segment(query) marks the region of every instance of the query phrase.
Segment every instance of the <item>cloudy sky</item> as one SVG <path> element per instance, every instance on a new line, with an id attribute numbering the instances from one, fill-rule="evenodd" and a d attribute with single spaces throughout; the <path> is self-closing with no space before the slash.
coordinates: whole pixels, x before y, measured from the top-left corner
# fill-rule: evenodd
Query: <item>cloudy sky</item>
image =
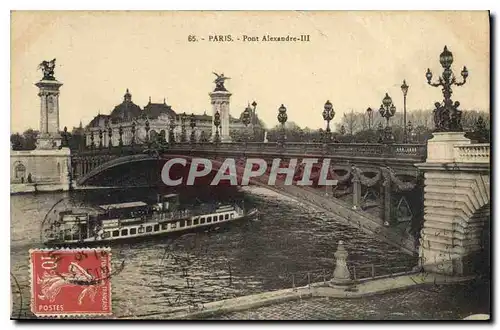
<path id="1" fill-rule="evenodd" d="M 436 77 L 440 72 L 439 55 L 445 44 L 454 53 L 453 67 L 457 75 L 465 64 L 471 73 L 467 85 L 454 89 L 453 99 L 461 101 L 461 108 L 489 111 L 489 21 L 487 12 L 400 12 L 108 12 L 13 12 L 11 36 L 11 131 L 22 131 L 30 127 L 39 129 L 39 101 L 35 84 L 42 77 L 36 66 L 43 60 L 57 59 L 56 78 L 62 82 L 60 101 L 60 125 L 69 127 L 77 126 L 81 119 L 85 126 L 98 112 L 107 114 L 122 101 L 125 90 L 129 87 L 134 102 L 142 107 L 146 105 L 150 96 L 153 102 L 162 102 L 164 97 L 176 112 L 211 113 L 208 93 L 213 89 L 214 70 L 232 78 L 225 85 L 231 92 L 231 114 L 237 117 L 249 102 L 257 101 L 257 111 L 268 126 L 275 126 L 278 107 L 283 103 L 287 106 L 289 119 L 301 125 L 316 128 L 325 126 L 321 114 L 325 101 L 330 99 L 336 112 L 335 124 L 347 110 L 364 111 L 367 107 L 378 108 L 385 93 L 389 92 L 400 112 L 404 103 L 400 86 L 404 78 L 410 86 L 407 101 L 408 109 L 430 109 L 441 96 L 440 89 L 428 86 L 424 75 L 429 66 Z M 310 34 L 310 43 L 266 42 L 242 42 L 243 36 L 297 36 Z M 232 35 L 234 42 L 208 42 L 210 35 Z M 198 42 L 188 42 L 189 35 L 197 36 Z"/>

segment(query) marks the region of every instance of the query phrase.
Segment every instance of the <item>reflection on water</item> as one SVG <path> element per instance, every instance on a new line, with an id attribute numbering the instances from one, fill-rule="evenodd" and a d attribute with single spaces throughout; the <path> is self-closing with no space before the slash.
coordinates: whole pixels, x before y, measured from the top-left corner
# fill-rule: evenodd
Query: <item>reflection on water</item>
<path id="1" fill-rule="evenodd" d="M 409 267 L 415 263 L 414 259 L 372 236 L 294 201 L 259 188 L 246 187 L 245 192 L 225 191 L 196 191 L 196 199 L 191 191 L 181 192 L 181 201 L 186 204 L 193 204 L 243 198 L 247 207 L 257 206 L 262 213 L 260 220 L 237 223 L 213 231 L 188 234 L 176 238 L 161 237 L 132 242 L 112 244 L 113 264 L 115 268 L 124 261 L 124 269 L 112 278 L 112 303 L 114 315 L 118 317 L 131 316 L 150 316 L 161 313 L 180 305 L 195 305 L 217 300 L 291 286 L 290 274 L 315 270 L 332 271 L 334 266 L 333 257 L 338 241 L 343 240 L 349 253 L 349 262 L 359 265 L 370 263 Z M 40 225 L 47 211 L 60 199 L 66 197 L 77 203 L 99 204 L 139 200 L 154 200 L 157 192 L 143 189 L 131 189 L 124 191 L 81 191 L 70 194 L 61 193 L 11 196 L 11 268 L 21 292 L 13 283 L 14 299 L 13 317 L 17 316 L 21 307 L 21 317 L 30 317 L 29 306 L 29 274 L 28 249 L 41 247 L 40 238 Z"/>

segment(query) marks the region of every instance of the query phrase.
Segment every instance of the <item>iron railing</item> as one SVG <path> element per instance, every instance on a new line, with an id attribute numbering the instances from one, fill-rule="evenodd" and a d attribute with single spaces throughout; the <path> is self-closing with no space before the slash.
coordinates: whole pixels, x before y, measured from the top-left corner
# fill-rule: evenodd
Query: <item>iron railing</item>
<path id="1" fill-rule="evenodd" d="M 353 284 L 363 282 L 370 280 L 388 278 L 400 276 L 402 275 L 416 273 L 417 271 L 413 270 L 412 267 L 406 265 L 398 266 L 389 266 L 386 264 L 367 264 L 365 265 L 349 265 L 348 268 L 351 275 L 351 283 Z M 333 278 L 333 270 L 327 270 L 323 268 L 314 270 L 290 273 L 285 275 L 281 278 L 289 288 L 296 289 L 299 287 L 309 287 L 313 284 L 320 284 L 327 285 L 329 281 Z"/>
<path id="2" fill-rule="evenodd" d="M 420 161 L 426 160 L 426 144 L 376 144 L 346 143 L 331 143 L 327 144 L 317 143 L 308 143 L 292 142 L 283 144 L 271 142 L 267 143 L 261 142 L 236 142 L 224 143 L 196 142 L 194 143 L 181 143 L 167 144 L 159 146 L 142 144 L 117 146 L 111 148 L 103 147 L 87 147 L 82 150 L 75 150 L 75 154 L 87 154 L 134 153 L 152 151 L 156 150 L 161 153 L 167 152 L 190 152 L 223 153 L 253 154 L 266 155 L 313 156 L 322 157 L 326 156 L 343 158 L 348 157 L 375 158 L 388 159 L 386 158 Z"/>

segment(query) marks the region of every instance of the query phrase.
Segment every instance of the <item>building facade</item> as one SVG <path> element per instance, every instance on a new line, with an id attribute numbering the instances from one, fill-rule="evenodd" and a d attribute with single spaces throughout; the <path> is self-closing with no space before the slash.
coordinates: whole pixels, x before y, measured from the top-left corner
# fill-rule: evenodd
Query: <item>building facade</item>
<path id="1" fill-rule="evenodd" d="M 85 137 L 85 146 L 90 147 L 109 147 L 110 142 L 112 146 L 129 145 L 135 143 L 144 143 L 147 139 L 154 140 L 159 135 L 164 135 L 167 142 L 171 142 L 172 138 L 177 142 L 190 142 L 193 135 L 195 142 L 210 142 L 215 130 L 212 123 L 212 116 L 205 114 L 199 114 L 179 113 L 173 110 L 171 106 L 167 104 L 165 99 L 160 103 L 152 103 L 150 98 L 148 104 L 141 108 L 132 101 L 132 95 L 128 89 L 124 95 L 122 103 L 116 105 L 109 115 L 98 113 L 83 130 Z M 237 118 L 228 116 L 230 130 L 236 138 L 232 140 L 239 140 L 238 134 L 245 131 L 252 132 L 262 129 L 259 120 L 252 120 L 250 127 L 246 127 L 241 120 L 241 115 Z"/>

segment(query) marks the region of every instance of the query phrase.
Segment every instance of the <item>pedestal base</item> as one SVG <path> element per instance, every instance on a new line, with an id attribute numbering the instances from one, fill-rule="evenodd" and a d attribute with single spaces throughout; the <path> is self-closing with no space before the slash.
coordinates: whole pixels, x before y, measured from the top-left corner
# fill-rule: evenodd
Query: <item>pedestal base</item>
<path id="1" fill-rule="evenodd" d="M 427 163 L 451 163 L 455 161 L 455 146 L 460 145 L 464 145 L 471 144 L 471 140 L 465 137 L 465 132 L 434 132 L 432 138 L 428 140 L 427 147 Z"/>
<path id="2" fill-rule="evenodd" d="M 41 137 L 37 138 L 36 145 L 36 149 L 46 150 L 55 149 L 56 149 L 61 145 L 62 139 L 61 137 L 53 136 L 39 136 Z"/>
<path id="3" fill-rule="evenodd" d="M 328 284 L 333 287 L 338 286 L 348 286 L 352 284 L 352 280 L 350 279 L 336 279 L 334 278 L 330 280 Z"/>

